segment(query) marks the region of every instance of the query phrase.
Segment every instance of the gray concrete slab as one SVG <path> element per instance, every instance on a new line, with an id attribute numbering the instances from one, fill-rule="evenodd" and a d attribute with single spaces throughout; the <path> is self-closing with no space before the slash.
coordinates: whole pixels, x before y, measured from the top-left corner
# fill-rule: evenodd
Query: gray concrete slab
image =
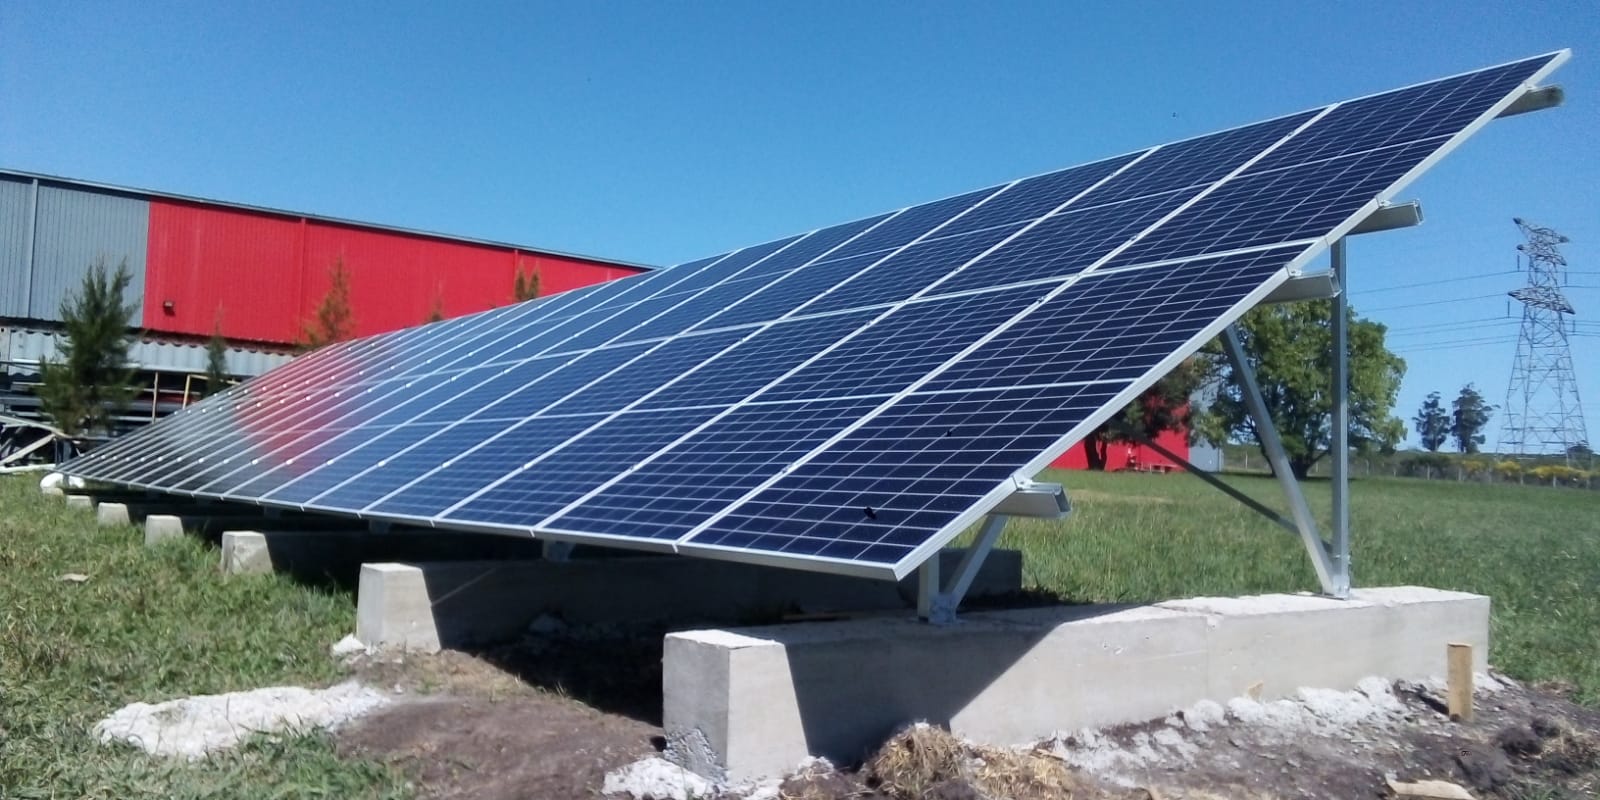
<path id="1" fill-rule="evenodd" d="M 1365 676 L 1418 680 L 1443 674 L 1446 644 L 1461 640 L 1487 652 L 1489 600 L 1482 596 L 1410 587 L 1360 590 L 1351 601 L 1288 595 L 1177 601 L 1150 606 L 1085 606 L 968 613 L 958 625 L 937 627 L 903 617 L 672 633 L 664 641 L 664 719 L 671 757 L 698 773 L 739 781 L 777 775 L 811 754 L 846 762 L 861 758 L 899 727 L 917 720 L 944 725 L 961 737 L 1000 746 L 1034 742 L 1058 731 L 1142 721 L 1209 699 L 1224 703 L 1260 681 L 1273 696 L 1309 686 L 1350 690 Z"/>
<path id="2" fill-rule="evenodd" d="M 519 635 L 541 614 L 553 613 L 573 624 L 725 623 L 780 618 L 786 614 L 911 609 L 915 602 L 915 577 L 896 583 L 700 559 L 661 556 L 555 561 L 508 561 L 363 565 L 359 581 L 357 638 L 369 645 L 423 649 L 508 640 Z M 969 591 L 969 597 L 1012 593 L 1021 588 L 1021 555 L 1015 551 L 992 551 Z M 953 570 L 963 551 L 950 550 L 941 554 L 946 568 Z"/>
<path id="3" fill-rule="evenodd" d="M 75 509 L 92 510 L 95 506 L 95 501 L 91 496 L 82 494 L 66 494 L 65 504 L 69 508 Z"/>

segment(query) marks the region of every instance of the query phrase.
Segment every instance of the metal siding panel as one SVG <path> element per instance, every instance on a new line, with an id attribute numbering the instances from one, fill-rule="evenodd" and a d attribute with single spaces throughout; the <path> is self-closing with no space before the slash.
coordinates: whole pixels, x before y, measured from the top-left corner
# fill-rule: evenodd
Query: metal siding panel
<path id="1" fill-rule="evenodd" d="M 0 177 L 0 317 L 22 318 L 28 314 L 28 249 L 32 231 L 32 181 Z"/>
<path id="2" fill-rule="evenodd" d="M 219 322 L 226 338 L 285 343 L 294 341 L 298 331 L 298 296 L 300 289 L 300 221 L 226 208 L 158 200 L 151 203 L 149 261 L 143 325 L 150 330 L 208 336 Z M 172 302 L 172 312 L 165 311 L 165 302 Z"/>
<path id="3" fill-rule="evenodd" d="M 437 297 L 447 318 L 511 304 L 516 265 L 539 272 L 541 296 L 584 286 L 636 272 L 620 268 L 595 266 L 580 260 L 508 251 L 488 246 L 335 225 L 312 220 L 307 224 L 305 270 L 299 318 L 310 319 L 329 288 L 329 271 L 335 260 L 342 257 L 349 274 L 352 311 L 357 335 L 368 335 L 422 324 Z"/>
<path id="4" fill-rule="evenodd" d="M 144 199 L 45 185 L 40 186 L 35 248 L 27 316 L 38 319 L 60 321 L 59 309 L 63 300 L 78 290 L 91 264 L 102 257 L 110 269 L 125 261 L 133 279 L 124 298 L 131 302 L 142 302 L 151 204 Z"/>
<path id="5" fill-rule="evenodd" d="M 130 365 L 142 369 L 167 372 L 205 373 L 208 364 L 206 346 L 200 344 L 146 340 L 137 340 L 130 347 Z M 8 352 L 0 352 L 7 360 L 20 364 L 37 364 L 42 357 L 56 358 L 59 332 L 22 328 L 0 327 L 0 341 L 9 342 Z M 228 371 L 234 375 L 254 376 L 289 362 L 294 357 L 288 354 L 228 347 L 225 357 Z"/>

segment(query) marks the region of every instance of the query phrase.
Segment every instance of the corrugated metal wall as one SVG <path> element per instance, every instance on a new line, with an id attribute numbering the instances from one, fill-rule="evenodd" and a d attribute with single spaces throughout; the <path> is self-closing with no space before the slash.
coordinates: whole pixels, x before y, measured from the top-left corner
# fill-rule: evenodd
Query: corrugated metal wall
<path id="1" fill-rule="evenodd" d="M 159 372 L 205 373 L 209 357 L 205 344 L 175 343 L 139 339 L 130 346 L 130 367 Z M 28 373 L 43 358 L 58 359 L 59 332 L 0 325 L 0 364 L 9 363 L 22 367 Z M 254 376 L 289 362 L 294 357 L 286 353 L 229 347 L 225 355 L 226 370 L 230 375 Z"/>
<path id="2" fill-rule="evenodd" d="M 300 266 L 303 250 L 302 223 L 297 220 L 159 199 L 152 201 L 149 252 L 143 324 L 147 329 L 205 336 L 219 323 L 226 337 L 256 341 L 292 341 L 298 325 L 301 288 Z"/>
<path id="3" fill-rule="evenodd" d="M 527 253 L 492 246 L 318 220 L 156 198 L 151 201 L 148 268 L 143 323 L 147 329 L 208 336 L 217 320 L 228 338 L 291 344 L 298 339 L 303 321 L 311 319 L 329 289 L 331 266 L 341 259 L 347 271 L 355 335 L 368 335 L 423 323 L 437 300 L 445 316 L 456 316 L 510 303 L 516 267 L 539 272 L 542 295 L 636 274 L 638 269 L 556 255 Z"/>
<path id="4" fill-rule="evenodd" d="M 149 201 L 115 193 L 57 186 L 44 181 L 37 189 L 37 212 L 33 207 L 33 185 L 7 179 L 0 194 L 0 227 L 7 235 L 7 243 L 0 252 L 0 269 L 5 269 L 5 297 L 0 303 L 0 316 L 59 321 L 62 301 L 78 291 L 91 265 L 103 261 L 109 270 L 124 262 L 133 279 L 124 297 L 130 302 L 140 302 L 143 296 L 149 221 Z"/>
<path id="5" fill-rule="evenodd" d="M 0 317 L 20 318 L 27 316 L 30 277 L 29 273 L 33 212 L 34 182 L 0 175 Z"/>
<path id="6" fill-rule="evenodd" d="M 227 339 L 286 344 L 295 342 L 327 291 L 330 265 L 341 258 L 349 271 L 355 334 L 366 335 L 423 323 L 437 300 L 448 317 L 510 303 L 517 266 L 539 272 L 542 295 L 636 274 L 640 269 L 563 255 L 528 253 L 506 247 L 179 198 L 153 197 L 138 192 L 28 175 L 0 174 L 0 319 L 58 321 L 61 301 L 78 290 L 90 265 L 101 259 L 110 267 L 125 262 L 134 278 L 127 299 L 141 303 L 141 323 L 148 331 L 208 337 L 218 324 Z"/>

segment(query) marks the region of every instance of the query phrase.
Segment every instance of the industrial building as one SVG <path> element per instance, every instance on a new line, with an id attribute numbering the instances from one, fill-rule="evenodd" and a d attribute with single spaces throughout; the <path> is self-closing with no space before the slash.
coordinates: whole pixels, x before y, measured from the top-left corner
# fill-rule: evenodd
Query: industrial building
<path id="1" fill-rule="evenodd" d="M 129 413 L 151 419 L 188 401 L 203 388 L 194 378 L 206 369 L 205 343 L 216 329 L 227 340 L 229 372 L 242 378 L 258 374 L 291 358 L 302 328 L 328 291 L 330 270 L 337 260 L 347 272 L 355 335 L 368 335 L 423 323 L 435 308 L 451 317 L 511 303 L 516 272 L 538 275 L 540 295 L 636 274 L 648 267 L 497 242 L 483 241 L 9 170 L 0 170 L 0 412 L 29 417 L 38 406 L 30 391 L 41 359 L 54 355 L 62 302 L 76 291 L 93 263 L 125 264 L 133 277 L 127 300 L 138 305 L 139 337 L 131 353 L 144 390 Z"/>
<path id="2" fill-rule="evenodd" d="M 216 329 L 228 343 L 227 370 L 236 377 L 251 377 L 288 361 L 296 351 L 302 328 L 328 291 L 330 269 L 337 259 L 347 270 L 355 335 L 369 335 L 420 324 L 437 308 L 447 318 L 510 303 L 517 271 L 538 275 L 541 296 L 638 273 L 650 267 L 540 249 L 9 170 L 0 170 L 0 414 L 39 418 L 35 387 L 40 359 L 54 356 L 62 302 L 79 288 L 92 263 L 126 264 L 133 278 L 127 300 L 138 304 L 140 332 L 131 352 L 141 389 L 125 421 L 130 425 L 160 417 L 203 395 L 207 340 Z M 1108 449 L 1107 469 L 1169 469 L 1173 464 L 1143 445 L 1120 443 Z M 1082 448 L 1072 448 L 1054 466 L 1076 469 L 1087 467 Z M 1189 451 L 1183 433 L 1165 433 L 1159 442 L 1178 453 Z"/>

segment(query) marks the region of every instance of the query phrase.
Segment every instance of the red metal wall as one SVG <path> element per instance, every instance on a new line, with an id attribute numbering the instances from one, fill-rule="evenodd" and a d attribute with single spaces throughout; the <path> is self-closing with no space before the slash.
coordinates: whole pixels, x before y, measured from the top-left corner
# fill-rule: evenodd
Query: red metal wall
<path id="1" fill-rule="evenodd" d="M 1130 468 L 1130 457 L 1137 468 L 1162 467 L 1178 469 L 1178 465 L 1161 456 L 1150 448 L 1134 444 L 1115 442 L 1107 444 L 1107 471 L 1124 470 Z M 1167 431 L 1155 436 L 1155 441 L 1163 447 L 1185 458 L 1190 454 L 1186 433 Z M 1087 459 L 1081 442 L 1052 463 L 1052 467 L 1064 469 L 1087 469 Z"/>
<path id="2" fill-rule="evenodd" d="M 322 221 L 178 201 L 152 199 L 142 324 L 150 330 L 209 336 L 217 319 L 226 338 L 281 343 L 293 343 L 329 289 L 329 269 L 340 258 L 348 271 L 356 335 L 366 335 L 423 323 L 437 299 L 447 317 L 510 304 L 516 266 L 539 273 L 541 294 L 549 294 L 637 273 L 638 269 L 569 257 L 539 254 Z"/>

